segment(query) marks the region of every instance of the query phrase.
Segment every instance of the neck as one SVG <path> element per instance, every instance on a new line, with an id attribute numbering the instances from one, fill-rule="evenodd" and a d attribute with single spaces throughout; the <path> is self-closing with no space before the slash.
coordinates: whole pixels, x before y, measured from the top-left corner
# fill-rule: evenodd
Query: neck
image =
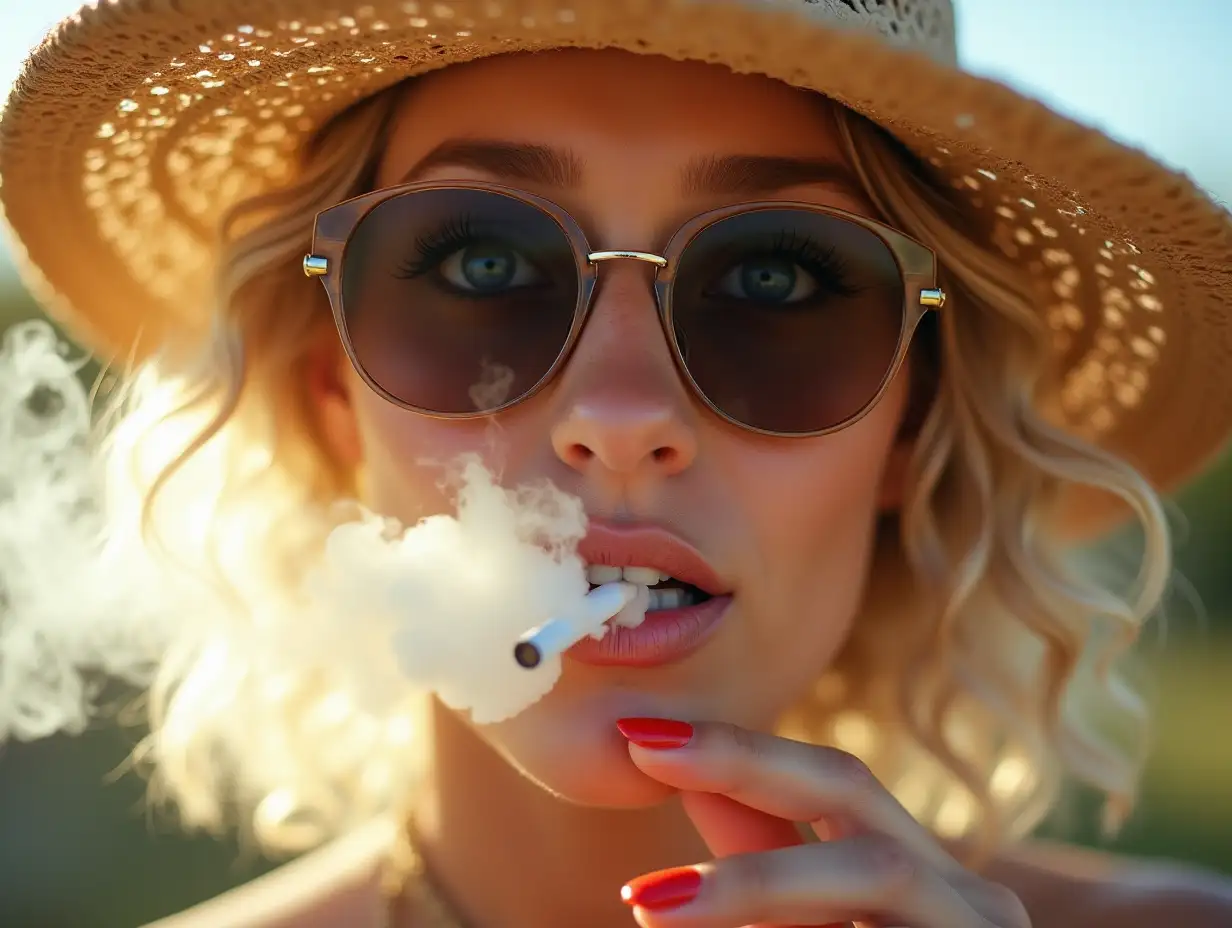
<path id="1" fill-rule="evenodd" d="M 413 813 L 417 847 L 440 893 L 467 928 L 552 928 L 582 924 L 599 928 L 630 925 L 630 913 L 619 897 L 620 886 L 631 878 L 654 869 L 697 862 L 707 857 L 705 847 L 676 801 L 649 810 L 613 811 L 580 807 L 560 800 L 518 772 L 452 712 L 434 703 L 430 711 L 432 766 Z"/>

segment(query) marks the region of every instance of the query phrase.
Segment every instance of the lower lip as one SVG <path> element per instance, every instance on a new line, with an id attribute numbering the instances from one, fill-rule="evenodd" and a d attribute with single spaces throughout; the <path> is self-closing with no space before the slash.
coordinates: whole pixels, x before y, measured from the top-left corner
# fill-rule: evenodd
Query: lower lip
<path id="1" fill-rule="evenodd" d="M 659 666 L 682 660 L 700 647 L 715 629 L 731 601 L 731 596 L 717 596 L 693 606 L 649 612 L 641 625 L 634 627 L 612 626 L 603 639 L 585 638 L 564 652 L 571 659 L 587 664 L 601 666 L 647 667 Z"/>

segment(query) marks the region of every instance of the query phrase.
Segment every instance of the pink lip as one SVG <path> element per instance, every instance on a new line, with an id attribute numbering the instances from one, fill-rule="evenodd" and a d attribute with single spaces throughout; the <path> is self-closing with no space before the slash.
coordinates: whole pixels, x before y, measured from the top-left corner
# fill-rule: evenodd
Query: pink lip
<path id="1" fill-rule="evenodd" d="M 698 649 L 716 628 L 731 602 L 731 596 L 715 596 L 699 605 L 651 612 L 637 628 L 612 626 L 602 639 L 584 638 L 564 652 L 570 659 L 597 666 L 653 667 L 681 661 Z"/>
<path id="2" fill-rule="evenodd" d="M 592 522 L 586 535 L 578 546 L 578 553 L 587 564 L 624 567 L 639 566 L 653 568 L 694 586 L 713 596 L 721 596 L 732 592 L 695 548 L 661 527 L 643 524 L 622 525 L 602 522 Z"/>
<path id="3" fill-rule="evenodd" d="M 712 598 L 697 605 L 653 612 L 636 628 L 613 626 L 602 639 L 585 638 L 565 652 L 574 661 L 601 666 L 654 667 L 682 660 L 700 647 L 715 629 L 731 602 L 730 589 L 696 549 L 663 528 L 647 525 L 620 525 L 592 521 L 590 529 L 579 546 L 579 554 L 587 563 L 611 566 L 642 566 L 658 570 L 708 593 Z"/>

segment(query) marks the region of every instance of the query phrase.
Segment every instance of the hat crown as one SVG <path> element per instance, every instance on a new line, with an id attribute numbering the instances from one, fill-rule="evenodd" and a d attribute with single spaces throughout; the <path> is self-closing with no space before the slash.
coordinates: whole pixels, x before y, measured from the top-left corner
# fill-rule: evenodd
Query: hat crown
<path id="1" fill-rule="evenodd" d="M 0 117 L 0 209 L 18 237 L 16 256 L 39 295 L 90 345 L 142 358 L 170 334 L 209 332 L 220 222 L 237 202 L 277 190 L 295 177 L 304 140 L 353 103 L 436 69 L 499 54 L 566 48 L 609 48 L 723 65 L 825 95 L 883 127 L 924 166 L 922 175 L 960 211 L 965 230 L 1022 271 L 1056 354 L 1060 387 L 1040 405 L 1046 417 L 1134 463 L 1156 485 L 1173 487 L 1225 442 L 1232 417 L 1232 335 L 1226 294 L 1232 290 L 1232 223 L 1227 212 L 1184 177 L 1002 85 L 958 68 L 953 0 L 93 0 L 55 30 L 28 60 Z M 1093 488 L 1074 493 L 1069 523 L 1086 534 L 1125 516 L 1115 497 Z"/>
<path id="2" fill-rule="evenodd" d="M 890 44 L 915 50 L 946 64 L 957 63 L 955 15 L 952 0 L 770 0 L 769 5 L 803 8 L 803 12 L 824 22 L 874 32 Z M 745 0 L 755 5 L 767 5 L 766 0 Z"/>

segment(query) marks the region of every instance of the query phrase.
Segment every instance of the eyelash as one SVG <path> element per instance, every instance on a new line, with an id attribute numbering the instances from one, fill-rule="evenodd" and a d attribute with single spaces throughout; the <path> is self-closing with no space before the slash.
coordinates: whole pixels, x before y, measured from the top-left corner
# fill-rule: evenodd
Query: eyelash
<path id="1" fill-rule="evenodd" d="M 414 245 L 416 256 L 404 259 L 398 266 L 394 276 L 400 279 L 412 279 L 433 271 L 447 258 L 476 241 L 471 217 L 467 214 L 446 222 L 437 231 L 418 237 Z"/>
<path id="2" fill-rule="evenodd" d="M 848 264 L 839 254 L 835 246 L 824 246 L 794 230 L 784 230 L 777 235 L 766 252 L 768 256 L 796 263 L 815 278 L 832 288 L 839 295 L 852 298 L 860 289 L 850 283 L 851 276 Z"/>
<path id="3" fill-rule="evenodd" d="M 858 293 L 860 289 L 851 285 L 848 265 L 833 246 L 822 246 L 812 239 L 793 230 L 783 230 L 777 234 L 763 255 L 794 262 L 842 297 L 851 297 Z M 396 268 L 395 277 L 402 279 L 413 279 L 435 270 L 444 260 L 477 240 L 471 215 L 463 215 L 445 222 L 437 231 L 417 237 L 414 247 L 417 256 L 404 259 Z M 737 261 L 750 260 L 747 253 Z"/>

